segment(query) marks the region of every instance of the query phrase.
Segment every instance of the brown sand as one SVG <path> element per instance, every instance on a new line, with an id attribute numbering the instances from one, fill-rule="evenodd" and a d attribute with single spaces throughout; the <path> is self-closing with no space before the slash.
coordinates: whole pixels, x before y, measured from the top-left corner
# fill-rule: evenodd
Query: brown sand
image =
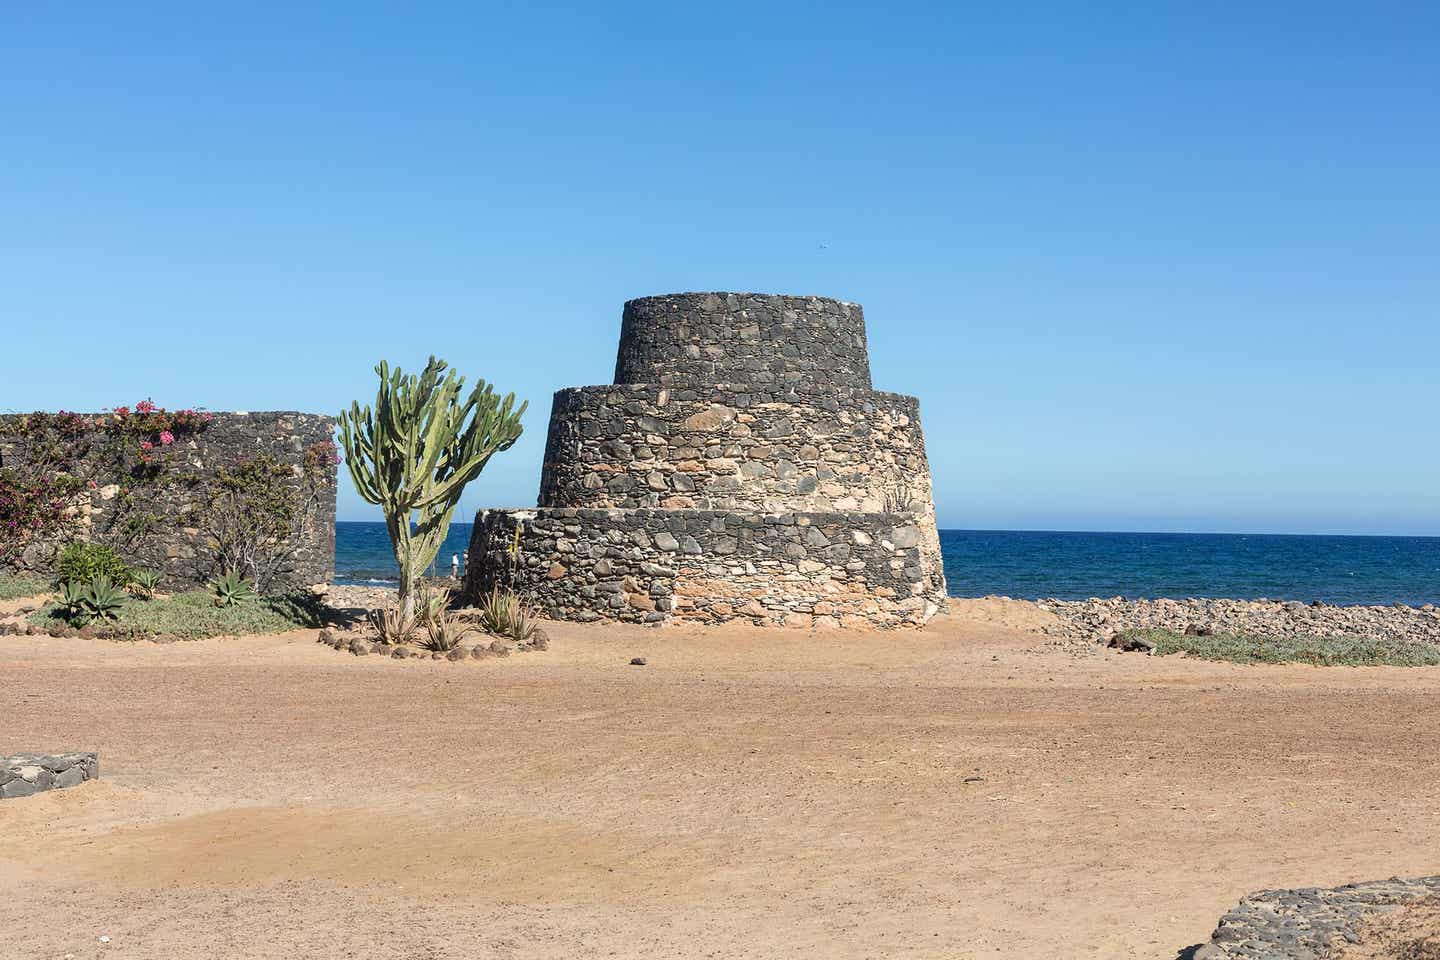
<path id="1" fill-rule="evenodd" d="M 550 651 L 461 664 L 352 657 L 313 643 L 313 633 L 163 645 L 0 637 L 0 751 L 99 749 L 102 781 L 0 804 L 0 956 L 461 958 L 602 957 L 1174 957 L 1178 949 L 1205 939 L 1219 916 L 1248 890 L 1440 872 L 1439 669 L 1247 667 L 1098 651 L 1079 658 L 1026 633 L 1045 617 L 1030 605 L 979 601 L 917 634 L 554 625 Z"/>

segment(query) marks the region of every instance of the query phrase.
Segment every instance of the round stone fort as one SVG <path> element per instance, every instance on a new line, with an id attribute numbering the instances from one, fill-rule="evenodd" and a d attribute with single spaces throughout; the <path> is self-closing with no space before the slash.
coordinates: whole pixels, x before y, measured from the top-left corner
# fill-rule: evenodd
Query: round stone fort
<path id="1" fill-rule="evenodd" d="M 864 318 L 860 305 L 826 298 L 734 293 L 689 293 L 633 299 L 624 305 L 614 384 L 559 389 L 553 401 L 537 508 L 480 511 L 472 539 L 465 591 L 472 598 L 496 585 L 511 587 L 553 619 L 659 622 L 674 618 L 715 622 L 741 618 L 758 623 L 808 627 L 922 624 L 946 605 L 928 465 L 916 398 L 872 390 Z"/>

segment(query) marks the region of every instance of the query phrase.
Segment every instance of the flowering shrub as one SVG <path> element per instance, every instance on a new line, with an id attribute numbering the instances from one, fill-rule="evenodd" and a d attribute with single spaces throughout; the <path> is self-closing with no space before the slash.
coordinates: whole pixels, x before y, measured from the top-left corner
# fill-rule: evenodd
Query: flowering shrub
<path id="1" fill-rule="evenodd" d="M 87 486 L 86 482 L 67 474 L 53 474 L 34 477 L 22 477 L 12 470 L 0 471 L 0 567 L 14 567 L 19 565 L 25 549 L 32 541 L 62 533 L 76 524 L 75 499 Z"/>
<path id="2" fill-rule="evenodd" d="M 0 477 L 0 567 L 19 567 L 29 545 L 38 541 L 51 543 L 78 536 L 86 490 L 98 490 L 101 482 L 115 489 L 106 496 L 116 501 L 108 529 L 100 532 L 123 548 L 125 541 L 150 529 L 150 514 L 134 511 L 160 489 L 175 481 L 164 454 L 181 439 L 202 432 L 214 418 L 211 414 L 190 409 L 169 411 L 146 399 L 131 407 L 120 406 L 95 416 L 65 411 L 53 413 L 37 412 L 6 420 L 6 431 L 24 440 L 23 462 L 10 464 Z"/>

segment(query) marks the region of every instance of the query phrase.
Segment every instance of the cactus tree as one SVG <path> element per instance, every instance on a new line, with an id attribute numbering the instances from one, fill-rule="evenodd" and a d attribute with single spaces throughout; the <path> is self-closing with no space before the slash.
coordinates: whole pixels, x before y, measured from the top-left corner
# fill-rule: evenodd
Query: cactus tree
<path id="1" fill-rule="evenodd" d="M 341 437 L 349 471 L 360 496 L 382 508 L 400 572 L 399 600 L 407 620 L 413 619 L 418 584 L 423 571 L 433 562 L 446 537 L 451 519 L 465 485 L 478 476 L 494 453 L 510 448 L 522 432 L 521 419 L 527 404 L 516 407 L 513 392 L 501 399 L 483 379 L 462 402 L 464 379 L 433 356 L 420 376 L 391 370 L 383 360 L 375 369 L 381 381 L 373 410 L 355 403 L 339 417 Z"/>

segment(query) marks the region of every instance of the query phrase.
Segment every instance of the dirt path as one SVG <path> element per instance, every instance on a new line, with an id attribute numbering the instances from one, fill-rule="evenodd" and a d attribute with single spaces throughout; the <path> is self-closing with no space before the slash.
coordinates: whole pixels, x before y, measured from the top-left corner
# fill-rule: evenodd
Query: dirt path
<path id="1" fill-rule="evenodd" d="M 865 634 L 555 625 L 549 652 L 459 664 L 349 657 L 313 643 L 313 633 L 164 645 L 0 637 L 0 749 L 99 749 L 102 782 L 0 804 L 0 957 L 510 957 L 1174 957 L 1178 949 L 1206 938 L 1217 917 L 1247 890 L 1440 872 L 1439 669 L 1242 667 L 1101 652 L 1078 659 L 1021 631 L 1040 615 L 1025 606 L 975 604 L 919 633 Z"/>

